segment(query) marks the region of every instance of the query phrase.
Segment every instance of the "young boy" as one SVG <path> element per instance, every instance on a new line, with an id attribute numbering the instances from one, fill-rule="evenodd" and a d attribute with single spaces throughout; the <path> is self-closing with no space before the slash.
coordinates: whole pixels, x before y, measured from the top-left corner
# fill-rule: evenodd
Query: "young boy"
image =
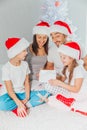
<path id="1" fill-rule="evenodd" d="M 16 115 L 20 117 L 24 117 L 28 114 L 27 109 L 27 107 L 33 107 L 39 105 L 43 103 L 44 102 L 40 101 L 40 96 L 42 95 L 44 96 L 47 92 L 45 90 L 37 91 L 31 91 L 30 93 L 29 77 L 30 71 L 28 65 L 29 64 L 25 61 L 24 60 L 27 54 L 27 52 L 26 50 L 29 45 L 28 41 L 26 39 L 22 38 L 23 39 L 17 38 L 10 38 L 5 42 L 5 46 L 6 46 L 9 59 L 9 61 L 3 66 L 2 71 L 2 80 L 4 81 L 4 85 L 2 87 L 2 93 L 0 95 L 0 110 L 7 111 L 13 111 Z"/>

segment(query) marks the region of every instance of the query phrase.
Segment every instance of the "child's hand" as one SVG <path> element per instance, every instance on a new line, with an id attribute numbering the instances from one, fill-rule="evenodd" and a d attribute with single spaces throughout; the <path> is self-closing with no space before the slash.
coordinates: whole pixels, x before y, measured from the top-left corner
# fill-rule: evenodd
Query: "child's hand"
<path id="1" fill-rule="evenodd" d="M 27 109 L 25 105 L 20 101 L 20 104 L 19 102 L 17 112 L 19 117 L 25 117 L 27 114 Z"/>
<path id="2" fill-rule="evenodd" d="M 29 99 L 25 98 L 26 99 L 22 100 L 22 103 L 25 104 L 27 103 Z"/>
<path id="3" fill-rule="evenodd" d="M 55 79 L 51 79 L 50 81 L 49 79 L 49 84 L 53 86 L 58 86 L 59 84 L 59 80 Z"/>
<path id="4" fill-rule="evenodd" d="M 27 115 L 27 110 L 26 109 L 22 107 L 18 107 L 17 112 L 18 116 L 21 117 L 26 117 Z"/>

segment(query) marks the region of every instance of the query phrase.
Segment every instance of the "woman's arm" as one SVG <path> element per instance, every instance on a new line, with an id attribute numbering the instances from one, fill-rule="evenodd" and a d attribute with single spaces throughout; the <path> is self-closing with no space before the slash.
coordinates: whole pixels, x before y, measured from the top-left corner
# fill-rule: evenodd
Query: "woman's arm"
<path id="1" fill-rule="evenodd" d="M 74 80 L 74 85 L 73 86 L 65 83 L 59 80 L 52 80 L 54 79 L 50 80 L 49 79 L 49 83 L 54 86 L 60 86 L 70 91 L 75 93 L 79 92 L 80 89 L 83 81 L 83 78 L 78 78 Z"/>

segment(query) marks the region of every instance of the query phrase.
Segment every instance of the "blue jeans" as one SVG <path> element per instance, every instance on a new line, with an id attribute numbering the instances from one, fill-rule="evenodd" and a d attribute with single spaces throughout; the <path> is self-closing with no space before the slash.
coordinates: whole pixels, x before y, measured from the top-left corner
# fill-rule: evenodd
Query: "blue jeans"
<path id="1" fill-rule="evenodd" d="M 11 98 L 7 93 L 1 96 L 0 97 L 0 110 L 9 111 L 13 110 L 17 108 L 17 106 L 13 99 L 11 99 Z M 39 93 L 43 96 L 47 94 L 47 92 L 49 97 L 50 95 L 47 91 L 43 90 L 39 90 L 41 91 L 31 91 L 30 94 L 30 98 L 28 102 L 29 102 L 32 107 L 34 107 L 44 103 L 45 102 L 40 102 L 40 97 L 38 96 L 38 92 Z M 21 100 L 25 99 L 25 93 L 16 93 L 16 96 L 19 97 L 17 98 Z"/>

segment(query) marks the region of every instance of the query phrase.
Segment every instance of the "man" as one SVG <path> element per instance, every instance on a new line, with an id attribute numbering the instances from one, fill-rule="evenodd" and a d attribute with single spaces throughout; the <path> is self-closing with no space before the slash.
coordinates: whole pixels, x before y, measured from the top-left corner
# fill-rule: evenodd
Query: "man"
<path id="1" fill-rule="evenodd" d="M 55 44 L 49 48 L 48 57 L 48 61 L 46 67 L 46 69 L 52 70 L 53 69 L 57 69 L 55 70 L 59 73 L 61 73 L 61 71 L 63 67 L 63 65 L 60 59 L 60 57 L 58 53 L 58 47 L 63 44 L 66 43 L 67 39 L 72 33 L 68 24 L 62 21 L 58 21 L 54 22 L 54 23 L 50 28 L 50 35 L 52 39 L 52 42 Z"/>

